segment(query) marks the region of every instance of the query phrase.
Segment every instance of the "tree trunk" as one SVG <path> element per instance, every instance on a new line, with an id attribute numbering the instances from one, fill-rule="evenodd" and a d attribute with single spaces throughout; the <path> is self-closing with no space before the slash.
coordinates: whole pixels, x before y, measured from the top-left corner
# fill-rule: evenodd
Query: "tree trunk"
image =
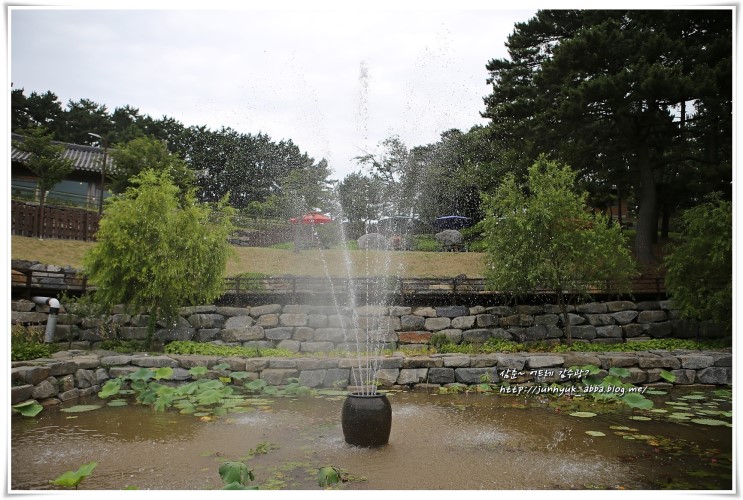
<path id="1" fill-rule="evenodd" d="M 39 211 L 39 215 L 37 225 L 37 235 L 39 239 L 43 239 L 44 235 L 44 214 L 46 193 L 43 190 L 40 195 Z"/>
<path id="2" fill-rule="evenodd" d="M 635 255 L 638 261 L 642 264 L 648 264 L 655 263 L 655 257 L 653 249 L 653 244 L 654 232 L 657 232 L 657 214 L 656 210 L 657 196 L 655 182 L 650 162 L 648 149 L 646 145 L 641 145 L 638 149 L 638 163 L 640 171 L 640 192 L 639 207 L 637 219 L 635 246 Z"/>
<path id="3" fill-rule="evenodd" d="M 669 236 L 670 216 L 670 208 L 667 203 L 663 203 L 661 212 L 662 216 L 661 229 L 661 234 L 660 236 L 662 240 L 667 240 Z"/>

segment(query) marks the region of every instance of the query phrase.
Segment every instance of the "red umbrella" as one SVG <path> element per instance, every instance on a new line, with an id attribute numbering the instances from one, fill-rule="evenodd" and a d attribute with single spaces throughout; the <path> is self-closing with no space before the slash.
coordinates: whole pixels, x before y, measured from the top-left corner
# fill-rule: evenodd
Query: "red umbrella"
<path id="1" fill-rule="evenodd" d="M 288 220 L 294 224 L 322 224 L 334 221 L 331 218 L 320 213 L 314 212 L 316 213 L 308 213 L 304 215 L 300 218 L 292 218 Z"/>

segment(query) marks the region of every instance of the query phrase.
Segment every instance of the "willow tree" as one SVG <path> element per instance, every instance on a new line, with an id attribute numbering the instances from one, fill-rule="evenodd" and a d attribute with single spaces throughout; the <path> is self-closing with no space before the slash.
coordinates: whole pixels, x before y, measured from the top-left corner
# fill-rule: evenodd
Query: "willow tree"
<path id="1" fill-rule="evenodd" d="M 575 186 L 575 173 L 569 167 L 548 160 L 542 155 L 529 169 L 526 184 L 520 184 L 514 174 L 507 174 L 493 195 L 483 194 L 483 202 L 487 215 L 481 223 L 487 245 L 487 263 L 486 276 L 492 289 L 522 294 L 538 292 L 551 292 L 555 294 L 562 316 L 567 342 L 572 343 L 568 306 L 571 298 L 586 294 L 594 288 L 604 289 L 609 280 L 617 290 L 625 289 L 634 273 L 634 261 L 619 227 L 608 223 L 607 217 L 587 209 L 586 193 L 577 192 Z"/>
<path id="2" fill-rule="evenodd" d="M 148 339 L 152 336 L 158 319 L 165 319 L 170 325 L 182 306 L 203 304 L 214 300 L 223 293 L 226 262 L 232 251 L 227 239 L 233 228 L 230 219 L 234 211 L 223 202 L 213 207 L 197 201 L 192 191 L 181 193 L 168 174 L 147 169 L 131 179 L 132 186 L 123 193 L 109 199 L 96 236 L 97 243 L 85 254 L 83 261 L 84 272 L 97 289 L 93 297 L 96 303 L 110 310 L 117 304 L 126 304 L 133 311 L 145 311 L 149 316 Z"/>

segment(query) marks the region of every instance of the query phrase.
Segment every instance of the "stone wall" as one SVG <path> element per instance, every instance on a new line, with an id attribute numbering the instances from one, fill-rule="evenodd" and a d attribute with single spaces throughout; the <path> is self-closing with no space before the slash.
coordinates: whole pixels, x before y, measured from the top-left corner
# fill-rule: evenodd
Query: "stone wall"
<path id="1" fill-rule="evenodd" d="M 661 370 L 671 371 L 676 377 L 675 385 L 704 384 L 727 386 L 732 384 L 732 352 L 668 351 L 631 353 L 489 354 L 483 355 L 441 354 L 408 357 L 398 354 L 377 358 L 379 383 L 384 387 L 429 390 L 452 384 L 480 384 L 485 376 L 491 383 L 498 383 L 507 376 L 512 388 L 552 382 L 570 382 L 565 371 L 572 367 L 592 364 L 601 368 L 600 376 L 605 375 L 611 367 L 625 367 L 630 374 L 622 380 L 627 383 L 669 385 L 660 378 Z M 231 371 L 246 371 L 249 375 L 246 381 L 262 378 L 270 385 L 286 385 L 290 379 L 297 378 L 302 385 L 315 388 L 348 388 L 355 384 L 358 362 L 355 357 L 242 358 L 236 357 L 131 354 L 127 355 L 112 352 L 71 350 L 56 352 L 51 359 L 13 362 L 11 369 L 11 405 L 34 399 L 46 406 L 97 394 L 106 380 L 131 373 L 141 368 L 173 367 L 173 380 L 186 382 L 192 379 L 188 369 L 197 366 L 211 368 L 218 364 L 228 364 Z M 223 375 L 219 370 L 210 370 L 204 376 L 214 378 Z"/>
<path id="2" fill-rule="evenodd" d="M 153 340 L 161 345 L 178 339 L 262 348 L 278 347 L 297 352 L 355 351 L 357 339 L 365 340 L 368 333 L 385 348 L 416 347 L 427 344 L 435 334 L 443 335 L 455 343 L 482 343 L 493 338 L 523 342 L 538 341 L 559 342 L 566 337 L 558 307 L 554 305 L 410 307 L 400 306 L 383 307 L 371 306 L 338 309 L 327 306 L 266 304 L 249 307 L 225 307 L 212 305 L 183 308 L 173 328 L 160 323 Z M 724 331 L 711 324 L 682 320 L 671 301 L 614 301 L 588 303 L 570 307 L 569 318 L 573 339 L 601 343 L 615 343 L 660 338 L 713 339 L 725 337 Z M 66 312 L 62 303 L 53 340 L 68 347 L 93 348 L 102 340 L 113 338 L 128 340 L 143 340 L 147 338 L 148 315 L 129 314 L 122 308 L 104 319 L 77 316 Z M 12 302 L 11 322 L 29 325 L 46 325 L 49 308 L 24 300 Z"/>

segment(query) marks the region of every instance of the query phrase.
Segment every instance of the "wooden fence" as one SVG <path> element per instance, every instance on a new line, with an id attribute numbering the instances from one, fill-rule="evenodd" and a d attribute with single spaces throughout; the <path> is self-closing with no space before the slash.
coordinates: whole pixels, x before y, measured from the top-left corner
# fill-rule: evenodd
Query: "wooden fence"
<path id="1" fill-rule="evenodd" d="M 39 224 L 41 228 L 41 237 L 47 238 L 80 240 L 89 241 L 93 240 L 98 227 L 99 219 L 99 213 L 82 209 L 54 207 L 44 207 L 43 219 L 39 220 L 40 212 L 38 204 L 30 204 L 17 201 L 11 201 L 11 233 L 15 235 L 33 237 L 39 236 Z"/>
<path id="2" fill-rule="evenodd" d="M 497 298 L 511 296 L 510 292 L 489 290 L 483 278 L 400 278 L 394 277 L 336 278 L 297 276 L 259 278 L 253 277 L 228 277 L 225 281 L 225 291 L 222 301 L 233 303 L 239 303 L 254 299 L 287 301 L 316 300 L 347 301 L 349 297 L 368 298 L 373 302 L 384 297 L 393 297 L 412 302 L 419 299 L 425 301 L 433 299 L 447 301 L 462 299 L 489 301 Z M 74 272 L 59 272 L 24 269 L 12 269 L 12 291 L 15 296 L 29 298 L 34 295 L 57 294 L 65 292 L 74 296 L 96 289 L 89 285 L 86 278 Z M 656 299 L 665 298 L 666 292 L 662 278 L 638 278 L 633 281 L 629 293 L 622 294 L 609 282 L 590 291 L 593 296 L 612 296 L 627 295 Z M 532 294 L 550 296 L 550 292 Z"/>

